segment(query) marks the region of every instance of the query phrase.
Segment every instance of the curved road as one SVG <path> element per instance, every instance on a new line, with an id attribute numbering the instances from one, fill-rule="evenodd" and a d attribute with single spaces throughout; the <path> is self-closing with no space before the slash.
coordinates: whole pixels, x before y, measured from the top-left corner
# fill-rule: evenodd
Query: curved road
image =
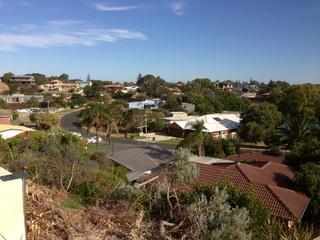
<path id="1" fill-rule="evenodd" d="M 61 118 L 60 124 L 63 129 L 67 131 L 74 132 L 78 132 L 82 134 L 82 136 L 87 137 L 87 138 L 95 135 L 91 133 L 87 133 L 86 131 L 82 130 L 78 130 L 76 126 L 72 123 L 77 122 L 78 118 L 78 116 L 81 110 L 79 110 L 74 112 L 67 114 Z M 143 146 L 147 145 L 143 142 L 130 139 L 121 138 L 117 137 L 111 137 L 116 141 L 114 142 L 132 145 L 135 145 L 135 147 L 139 146 Z M 148 145 L 158 145 L 164 148 L 172 150 L 175 149 L 176 146 L 172 144 L 158 143 L 153 143 L 149 142 Z M 109 140 L 105 137 L 101 138 L 105 141 Z M 123 146 L 123 148 L 127 148 L 130 146 Z"/>

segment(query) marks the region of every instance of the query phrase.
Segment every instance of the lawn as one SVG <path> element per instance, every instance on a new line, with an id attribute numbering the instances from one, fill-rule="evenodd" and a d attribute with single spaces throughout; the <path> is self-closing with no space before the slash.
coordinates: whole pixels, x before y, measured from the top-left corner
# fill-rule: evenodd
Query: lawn
<path id="1" fill-rule="evenodd" d="M 110 142 L 101 142 L 103 143 L 98 143 L 98 147 L 101 146 L 108 146 L 112 145 L 108 143 Z M 96 143 L 90 143 L 86 145 L 88 146 L 86 147 L 91 148 L 95 148 L 97 146 Z"/>
<path id="2" fill-rule="evenodd" d="M 168 144 L 177 145 L 183 140 L 179 139 L 172 139 L 168 140 L 159 141 L 156 143 L 163 143 Z"/>

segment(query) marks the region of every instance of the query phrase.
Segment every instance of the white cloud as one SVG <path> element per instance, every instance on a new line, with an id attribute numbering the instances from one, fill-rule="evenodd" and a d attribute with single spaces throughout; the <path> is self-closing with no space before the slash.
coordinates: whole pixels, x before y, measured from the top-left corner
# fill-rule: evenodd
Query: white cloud
<path id="1" fill-rule="evenodd" d="M 47 23 L 49 27 L 67 27 L 77 25 L 83 23 L 83 21 L 73 20 L 54 20 L 52 21 L 48 21 Z"/>
<path id="2" fill-rule="evenodd" d="M 175 0 L 175 1 L 171 3 L 171 8 L 174 13 L 175 14 L 179 16 L 183 15 L 184 13 L 184 8 L 185 4 L 184 0 Z"/>
<path id="3" fill-rule="evenodd" d="M 141 7 L 139 6 L 115 6 L 108 4 L 101 3 L 97 3 L 93 6 L 97 9 L 95 10 L 102 11 L 126 11 L 136 9 Z"/>
<path id="4" fill-rule="evenodd" d="M 147 38 L 142 32 L 130 31 L 126 29 L 108 28 L 93 26 L 88 26 L 78 21 L 68 21 L 51 21 L 41 26 L 27 25 L 25 26 L 25 31 L 20 31 L 6 32 L 0 31 L 0 51 L 16 51 L 20 48 L 43 48 L 65 46 L 93 46 L 105 43 L 114 43 L 125 39 L 138 40 L 147 40 Z M 60 26 L 59 30 L 56 26 Z M 10 29 L 15 29 L 14 27 Z"/>
<path id="5" fill-rule="evenodd" d="M 30 6 L 31 4 L 26 0 L 20 0 L 19 3 L 21 6 Z"/>

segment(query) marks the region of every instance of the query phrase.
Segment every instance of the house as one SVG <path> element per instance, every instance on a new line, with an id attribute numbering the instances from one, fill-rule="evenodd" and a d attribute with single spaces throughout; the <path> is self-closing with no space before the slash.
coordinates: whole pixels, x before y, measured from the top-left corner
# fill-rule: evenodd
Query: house
<path id="1" fill-rule="evenodd" d="M 104 90 L 108 92 L 116 92 L 122 90 L 123 90 L 124 86 L 120 84 L 107 84 L 105 85 L 104 86 Z"/>
<path id="2" fill-rule="evenodd" d="M 31 95 L 17 94 L 13 94 L 11 95 L 0 95 L 0 99 L 4 100 L 5 101 L 9 104 L 18 103 L 24 103 L 33 98 L 37 100 L 38 102 L 42 102 L 44 98 L 44 96 L 42 95 Z"/>
<path id="3" fill-rule="evenodd" d="M 193 131 L 192 124 L 198 121 L 202 121 L 204 124 L 204 132 L 208 133 L 214 137 L 224 137 L 236 135 L 239 127 L 240 121 L 240 114 L 236 113 L 218 113 L 216 114 L 212 114 L 200 116 L 187 116 L 184 118 L 179 117 L 179 118 L 174 117 L 164 118 L 169 122 L 168 127 L 168 135 L 176 137 L 180 137 L 182 138 L 186 137 L 189 133 Z"/>
<path id="4" fill-rule="evenodd" d="M 134 92 L 138 91 L 139 87 L 137 86 L 126 86 L 120 91 L 123 93 L 136 93 Z"/>
<path id="5" fill-rule="evenodd" d="M 11 110 L 4 109 L 0 109 L 0 124 L 11 124 L 12 112 Z"/>
<path id="6" fill-rule="evenodd" d="M 92 86 L 92 82 L 90 81 L 85 81 L 78 79 L 74 80 L 69 80 L 69 83 L 78 84 L 79 84 L 80 88 L 82 89 L 86 87 L 87 86 Z"/>
<path id="7" fill-rule="evenodd" d="M 49 82 L 51 83 L 41 85 L 38 87 L 42 90 L 46 92 L 51 91 L 58 90 L 56 91 L 63 92 L 67 92 L 71 90 L 76 90 L 80 89 L 80 84 L 78 83 L 67 83 L 63 82 L 60 80 L 53 80 Z"/>
<path id="8" fill-rule="evenodd" d="M 5 169 L 0 167 L 0 211 L 1 215 L 0 222 L 0 233 L 1 239 L 11 240 L 15 240 L 17 239 L 22 240 L 26 240 L 26 233 L 24 213 L 25 211 L 25 183 L 24 179 L 26 176 L 26 174 L 22 173 L 13 174 Z"/>
<path id="9" fill-rule="evenodd" d="M 33 129 L 22 126 L 14 125 L 4 124 L 0 124 L 0 136 L 4 139 L 8 139 L 16 136 L 20 134 L 26 134 L 30 132 L 35 131 Z"/>
<path id="10" fill-rule="evenodd" d="M 10 79 L 10 83 L 15 83 L 23 85 L 35 85 L 35 80 L 33 76 L 31 75 L 22 75 L 18 76 L 14 76 Z"/>
<path id="11" fill-rule="evenodd" d="M 230 81 L 223 81 L 225 82 L 216 81 L 216 84 L 215 84 L 217 88 L 221 90 L 226 92 L 230 92 L 232 91 L 234 87 L 232 82 Z"/>
<path id="12" fill-rule="evenodd" d="M 143 101 L 129 102 L 129 109 L 157 109 L 163 107 L 165 105 L 165 101 L 155 98 L 157 99 L 151 99 Z"/>
<path id="13" fill-rule="evenodd" d="M 245 192 L 252 190 L 255 192 L 256 196 L 270 211 L 271 215 L 279 217 L 291 221 L 291 220 L 298 221 L 302 218 L 310 200 L 308 197 L 301 193 L 296 191 L 292 186 L 294 175 L 293 171 L 287 166 L 283 164 L 272 162 L 266 162 L 262 165 L 257 166 L 238 162 L 239 163 L 227 164 L 207 164 L 195 163 L 199 170 L 196 183 L 208 185 L 217 184 L 225 181 L 230 182 L 236 187 Z M 173 168 L 169 166 L 168 168 L 145 176 L 140 179 L 140 182 L 145 182 L 148 180 L 155 179 L 152 181 L 162 181 L 167 171 L 173 170 Z"/>
<path id="14" fill-rule="evenodd" d="M 195 105 L 193 104 L 188 103 L 184 102 L 182 102 L 181 106 L 184 110 L 185 111 L 188 113 L 191 113 L 195 111 Z"/>
<path id="15" fill-rule="evenodd" d="M 260 162 L 264 163 L 265 162 L 269 162 L 282 163 L 284 160 L 284 158 L 280 156 L 276 156 L 265 154 L 261 152 L 249 151 L 245 151 L 247 152 L 242 152 L 238 154 L 235 154 L 227 157 L 225 158 L 236 162 L 242 162 L 255 163 Z"/>
<path id="16" fill-rule="evenodd" d="M 257 93 L 255 92 L 241 92 L 240 95 L 241 97 L 249 99 L 253 99 L 257 97 Z"/>
<path id="17" fill-rule="evenodd" d="M 5 101 L 9 104 L 18 103 L 24 103 L 31 99 L 32 98 L 36 99 L 38 102 L 42 102 L 44 98 L 44 96 L 40 95 L 31 95 L 17 94 L 14 94 L 10 95 L 0 95 L 0 99 L 1 99 Z"/>

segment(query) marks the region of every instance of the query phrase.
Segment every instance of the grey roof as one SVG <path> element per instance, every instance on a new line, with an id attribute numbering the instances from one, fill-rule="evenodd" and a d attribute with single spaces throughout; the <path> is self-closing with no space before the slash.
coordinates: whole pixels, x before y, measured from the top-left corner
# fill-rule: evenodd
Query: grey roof
<path id="1" fill-rule="evenodd" d="M 116 151 L 113 155 L 109 153 L 108 157 L 119 164 L 127 168 L 132 171 L 143 172 L 155 168 L 172 160 L 173 158 L 173 151 L 162 147 L 158 145 L 151 145 L 147 146 L 133 146 L 130 148 L 124 150 Z"/>

